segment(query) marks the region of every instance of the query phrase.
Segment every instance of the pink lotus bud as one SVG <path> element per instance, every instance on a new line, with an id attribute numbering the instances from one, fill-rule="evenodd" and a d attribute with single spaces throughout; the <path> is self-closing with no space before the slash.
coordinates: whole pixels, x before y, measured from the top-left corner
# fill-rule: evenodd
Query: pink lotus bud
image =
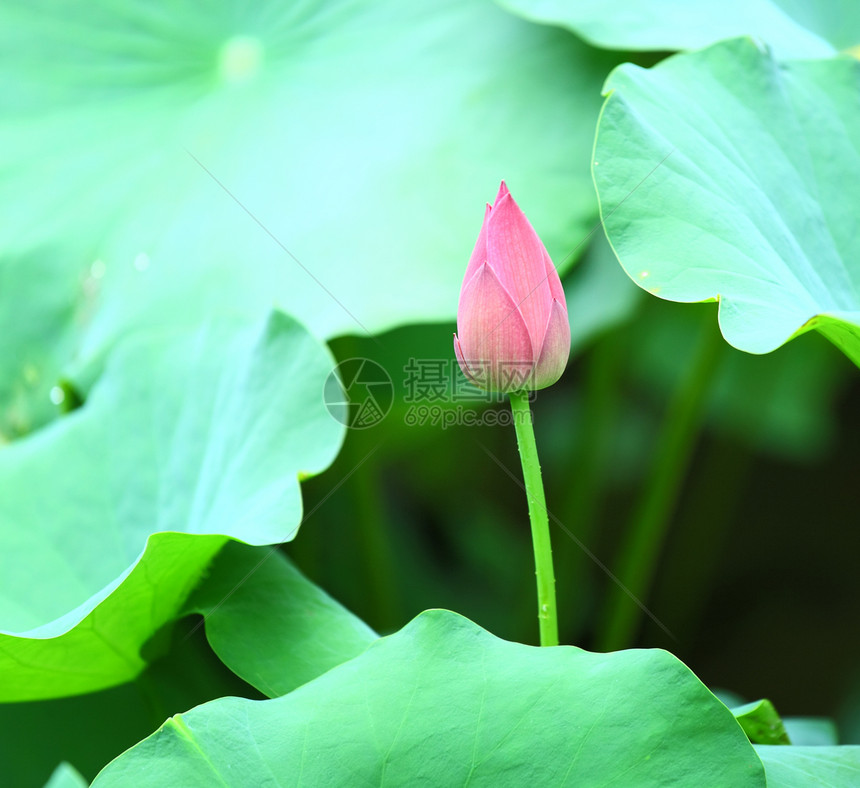
<path id="1" fill-rule="evenodd" d="M 494 205 L 487 205 L 482 227 L 467 267 L 461 290 L 454 346 L 457 359 L 465 375 L 480 388 L 504 392 L 544 388 L 556 382 L 566 367 L 570 348 L 570 333 L 566 303 L 559 277 L 543 244 L 502 181 Z"/>

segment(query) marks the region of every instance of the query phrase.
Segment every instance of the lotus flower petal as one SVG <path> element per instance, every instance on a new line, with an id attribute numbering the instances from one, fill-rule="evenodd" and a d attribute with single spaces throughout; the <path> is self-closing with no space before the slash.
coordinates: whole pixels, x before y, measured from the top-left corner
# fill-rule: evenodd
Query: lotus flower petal
<path id="1" fill-rule="evenodd" d="M 544 261 L 545 249 L 533 228 L 510 194 L 504 194 L 490 213 L 487 234 L 488 262 L 520 310 L 533 342 L 534 355 L 537 356 L 548 319 L 552 298 Z"/>
<path id="2" fill-rule="evenodd" d="M 500 186 L 497 196 L 494 202 L 492 207 L 495 208 L 499 203 L 502 198 L 510 193 L 508 188 L 504 180 L 502 180 Z"/>
<path id="3" fill-rule="evenodd" d="M 553 300 L 540 354 L 534 372 L 533 389 L 539 389 L 544 388 L 553 384 L 560 378 L 567 364 L 570 350 L 570 327 L 566 309 L 558 300 Z"/>
<path id="4" fill-rule="evenodd" d="M 550 290 L 551 298 L 558 302 L 567 313 L 566 300 L 557 270 L 545 248 L 544 247 L 543 252 L 546 275 Z"/>
<path id="5" fill-rule="evenodd" d="M 457 335 L 455 332 L 453 339 L 455 354 L 459 365 L 464 374 L 469 380 L 471 382 L 477 386 L 480 386 L 479 381 L 474 378 L 468 365 L 465 360 Z"/>
<path id="6" fill-rule="evenodd" d="M 465 372 L 482 387 L 502 391 L 521 389 L 534 366 L 535 358 L 532 341 L 522 315 L 509 293 L 488 264 L 483 264 L 464 287 L 460 299 L 457 337 L 462 358 L 458 357 Z"/>

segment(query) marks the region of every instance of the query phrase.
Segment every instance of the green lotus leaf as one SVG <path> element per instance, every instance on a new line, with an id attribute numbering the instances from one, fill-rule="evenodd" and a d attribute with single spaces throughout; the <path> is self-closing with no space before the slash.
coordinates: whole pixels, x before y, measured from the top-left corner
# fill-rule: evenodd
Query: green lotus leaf
<path id="1" fill-rule="evenodd" d="M 69 763 L 63 762 L 55 769 L 44 788 L 87 788 L 88 783 Z"/>
<path id="2" fill-rule="evenodd" d="M 93 306 L 93 292 L 76 272 L 61 265 L 63 254 L 59 248 L 41 247 L 30 253 L 10 256 L 0 261 L 0 444 L 19 438 L 55 418 L 67 404 L 60 400 L 66 396 L 59 385 L 64 364 L 75 355 L 80 337 L 80 326 Z"/>
<path id="3" fill-rule="evenodd" d="M 731 709 L 734 715 L 751 742 L 756 744 L 779 745 L 787 745 L 791 743 L 782 720 L 772 703 L 766 699 L 762 699 Z"/>
<path id="4" fill-rule="evenodd" d="M 756 745 L 755 748 L 766 768 L 768 788 L 853 788 L 860 783 L 860 746 L 806 746 Z"/>
<path id="5" fill-rule="evenodd" d="M 562 0 L 497 0 L 502 6 L 530 20 L 564 26 L 596 46 L 618 49 L 664 51 L 702 48 L 719 40 L 749 35 L 766 42 L 782 57 L 819 57 L 831 55 L 835 49 L 846 49 L 860 43 L 860 7 L 852 0 L 699 0 L 694 3 L 683 0 L 579 0 L 573 3 Z"/>
<path id="6" fill-rule="evenodd" d="M 748 39 L 738 39 L 692 54 L 676 55 L 647 71 L 627 64 L 612 72 L 605 87 L 607 98 L 598 128 L 593 165 L 606 233 L 628 275 L 642 287 L 664 299 L 686 302 L 718 299 L 720 328 L 729 343 L 751 353 L 768 353 L 798 334 L 816 328 L 860 365 L 860 235 L 857 231 L 856 206 L 860 204 L 860 63 L 850 58 L 780 64 Z"/>
<path id="7" fill-rule="evenodd" d="M 787 734 L 794 745 L 813 746 L 835 746 L 840 742 L 836 724 L 832 719 L 821 717 L 788 717 L 783 719 Z"/>
<path id="8" fill-rule="evenodd" d="M 0 6 L 0 44 L 5 54 L 0 76 L 5 118 L 0 130 L 0 248 L 5 256 L 30 254 L 47 244 L 62 251 L 50 259 L 56 273 L 40 281 L 72 304 L 86 287 L 90 307 L 69 330 L 82 360 L 98 357 L 120 336 L 143 325 L 194 325 L 217 314 L 259 316 L 275 304 L 300 318 L 317 336 L 375 332 L 401 323 L 454 318 L 462 275 L 482 220 L 483 208 L 504 177 L 560 264 L 593 227 L 598 212 L 589 173 L 589 157 L 602 80 L 619 56 L 590 48 L 566 32 L 525 22 L 482 0 L 443 0 L 414 4 L 392 0 L 245 4 L 229 0 L 215 4 L 104 0 L 65 3 L 13 0 Z M 29 292 L 14 283 L 9 297 L 30 309 Z"/>
<path id="9" fill-rule="evenodd" d="M 217 655 L 236 674 L 270 697 L 282 695 L 363 652 L 378 636 L 365 624 L 302 575 L 277 548 L 255 547 L 229 542 L 210 567 L 205 579 L 187 602 L 185 610 L 204 615 L 206 636 Z"/>
<path id="10" fill-rule="evenodd" d="M 174 618 L 208 564 L 229 538 L 259 545 L 291 540 L 302 517 L 298 475 L 319 472 L 334 459 L 344 430 L 324 409 L 322 386 L 334 363 L 329 353 L 290 317 L 274 312 L 268 320 L 255 324 L 212 323 L 191 333 L 172 331 L 132 339 L 118 347 L 83 407 L 0 452 L 0 667 L 0 701 L 66 696 L 111 686 L 133 678 L 145 665 L 140 649 L 153 633 Z"/>
<path id="11" fill-rule="evenodd" d="M 462 617 L 446 611 L 427 611 L 394 635 L 375 642 L 366 652 L 285 696 L 268 701 L 222 698 L 167 721 L 157 732 L 109 764 L 94 781 L 95 788 L 118 786 L 257 786 L 270 783 L 288 785 L 459 785 L 490 786 L 635 785 L 639 788 L 669 785 L 765 786 L 762 765 L 731 714 L 674 656 L 659 650 L 594 654 L 571 647 L 538 648 L 502 641 Z"/>

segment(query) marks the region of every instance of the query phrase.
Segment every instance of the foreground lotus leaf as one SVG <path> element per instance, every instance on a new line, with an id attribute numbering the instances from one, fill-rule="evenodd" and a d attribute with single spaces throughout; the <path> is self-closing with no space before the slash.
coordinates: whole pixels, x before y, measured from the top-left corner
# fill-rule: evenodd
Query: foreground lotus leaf
<path id="1" fill-rule="evenodd" d="M 173 331 L 132 340 L 118 348 L 82 408 L 0 452 L 0 656 L 0 701 L 66 696 L 107 687 L 133 678 L 146 664 L 139 650 L 151 635 L 175 617 L 208 564 L 230 537 L 257 545 L 291 540 L 302 518 L 298 474 L 320 472 L 334 459 L 344 431 L 328 414 L 322 400 L 322 386 L 334 363 L 328 352 L 291 318 L 278 313 L 258 324 L 214 324 L 188 334 Z"/>
<path id="2" fill-rule="evenodd" d="M 275 783 L 286 785 L 454 785 L 492 786 L 633 785 L 643 788 L 673 784 L 763 788 L 765 781 L 761 763 L 732 715 L 681 662 L 662 650 L 642 650 L 597 655 L 571 647 L 537 648 L 503 641 L 454 613 L 438 610 L 424 613 L 399 632 L 375 643 L 363 654 L 289 694 L 270 701 L 223 698 L 169 719 L 158 731 L 107 766 L 93 783 L 94 788 L 226 785 L 237 788 Z"/>

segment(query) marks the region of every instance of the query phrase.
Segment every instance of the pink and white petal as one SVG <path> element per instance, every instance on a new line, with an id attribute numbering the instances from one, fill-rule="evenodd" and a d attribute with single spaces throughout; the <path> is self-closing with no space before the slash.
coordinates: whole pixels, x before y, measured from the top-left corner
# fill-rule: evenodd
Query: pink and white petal
<path id="1" fill-rule="evenodd" d="M 473 375 L 466 361 L 462 352 L 459 340 L 456 333 L 453 336 L 454 351 L 459 365 L 466 378 L 476 386 L 481 387 L 480 384 Z"/>
<path id="2" fill-rule="evenodd" d="M 510 194 L 505 194 L 491 212 L 488 224 L 488 263 L 520 309 L 533 342 L 535 356 L 539 352 L 540 344 L 547 322 L 552 299 L 544 259 L 545 250 L 535 231 Z"/>
<path id="3" fill-rule="evenodd" d="M 501 391 L 515 390 L 523 387 L 521 382 L 529 377 L 534 367 L 535 356 L 531 339 L 522 315 L 511 296 L 489 265 L 483 265 L 462 290 L 458 312 L 458 337 L 462 355 L 473 376 L 483 387 Z"/>
<path id="4" fill-rule="evenodd" d="M 553 384 L 560 378 L 568 362 L 570 350 L 570 328 L 567 311 L 559 301 L 554 300 L 551 307 L 550 316 L 547 324 L 542 348 L 535 369 L 533 385 L 533 389 L 541 389 Z"/>
<path id="5" fill-rule="evenodd" d="M 463 280 L 462 286 L 466 285 L 480 266 L 487 262 L 487 234 L 488 222 L 491 211 L 491 206 L 487 204 L 485 210 L 484 218 L 478 238 L 472 252 Z"/>
<path id="6" fill-rule="evenodd" d="M 556 300 L 566 309 L 566 301 L 563 287 L 561 284 L 558 272 L 545 248 L 544 249 L 544 261 L 547 279 L 550 289 L 551 297 Z"/>

